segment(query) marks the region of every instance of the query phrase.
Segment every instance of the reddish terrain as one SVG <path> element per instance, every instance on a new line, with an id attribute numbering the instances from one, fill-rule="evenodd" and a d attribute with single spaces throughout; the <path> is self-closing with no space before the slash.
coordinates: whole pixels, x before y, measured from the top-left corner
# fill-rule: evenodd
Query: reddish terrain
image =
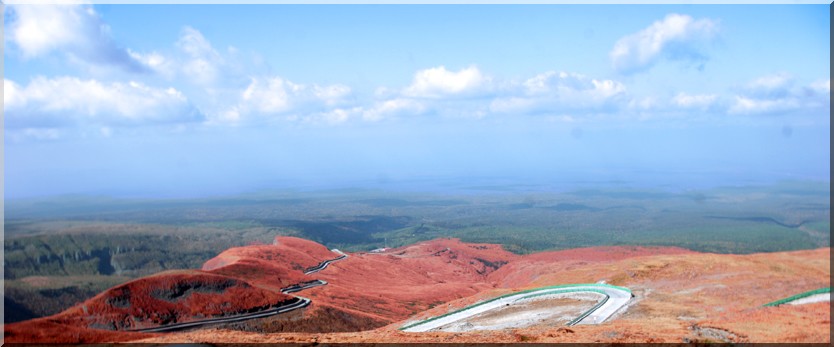
<path id="1" fill-rule="evenodd" d="M 298 238 L 278 237 L 275 244 L 231 248 L 205 263 L 202 270 L 167 272 L 118 286 L 60 314 L 6 326 L 6 342 L 73 342 L 128 341 L 140 339 L 145 342 L 422 342 L 669 342 L 704 341 L 767 342 L 829 342 L 830 309 L 828 303 L 763 308 L 762 304 L 808 290 L 830 286 L 830 248 L 805 251 L 747 255 L 704 254 L 671 247 L 598 247 L 539 253 L 521 256 L 506 251 L 498 245 L 464 243 L 454 239 L 439 239 L 377 253 L 355 253 L 315 274 L 303 275 L 304 269 L 337 256 L 320 244 Z M 599 281 L 631 288 L 637 297 L 624 313 L 603 324 L 571 327 L 541 326 L 508 331 L 456 333 L 405 333 L 397 330 L 405 321 L 438 315 L 479 300 L 525 288 L 568 283 L 591 283 Z M 312 300 L 310 307 L 269 318 L 180 333 L 152 334 L 125 333 L 118 330 L 249 311 L 288 300 L 278 289 L 312 279 L 323 279 L 329 284 L 296 293 Z"/>

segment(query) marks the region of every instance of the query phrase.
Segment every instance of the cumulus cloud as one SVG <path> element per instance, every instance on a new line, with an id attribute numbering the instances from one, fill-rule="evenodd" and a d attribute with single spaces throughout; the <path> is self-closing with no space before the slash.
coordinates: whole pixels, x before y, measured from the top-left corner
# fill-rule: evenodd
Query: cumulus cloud
<path id="1" fill-rule="evenodd" d="M 472 96 L 476 94 L 487 90 L 490 78 L 482 74 L 478 68 L 473 66 L 462 69 L 456 72 L 447 70 L 444 66 L 440 66 L 432 68 L 416 71 L 412 84 L 404 89 L 401 93 L 405 96 L 419 98 L 438 98 L 458 96 Z"/>
<path id="2" fill-rule="evenodd" d="M 179 91 L 173 88 L 155 88 L 136 82 L 120 83 L 105 83 L 94 80 L 87 80 L 70 77 L 60 77 L 54 78 L 36 77 L 23 87 L 12 80 L 4 79 L 4 109 L 6 116 L 5 124 L 7 128 L 58 128 L 82 125 L 117 126 L 144 125 L 149 124 L 194 122 L 203 120 L 202 114 L 190 104 L 186 97 Z"/>
<path id="3" fill-rule="evenodd" d="M 405 98 L 396 98 L 377 102 L 368 109 L 363 111 L 362 118 L 367 121 L 377 121 L 388 118 L 411 115 L 417 115 L 424 114 L 427 110 L 426 105 L 422 102 L 416 100 Z"/>
<path id="4" fill-rule="evenodd" d="M 8 79 L 4 79 L 4 109 L 13 109 L 21 106 L 25 102 L 23 95 L 21 95 L 20 87 L 14 82 Z"/>
<path id="5" fill-rule="evenodd" d="M 341 109 L 341 108 L 319 113 L 315 118 L 320 119 L 327 123 L 334 124 L 342 123 L 346 122 L 355 115 L 361 112 L 361 108 L 357 107 L 356 108 L 346 109 Z"/>
<path id="6" fill-rule="evenodd" d="M 243 54 L 235 47 L 229 46 L 224 49 L 216 47 L 202 32 L 195 28 L 188 26 L 183 26 L 174 45 L 176 49 L 165 56 L 155 53 L 138 56 L 148 61 L 151 66 L 155 61 L 154 70 L 168 77 L 174 77 L 209 91 L 214 92 L 224 90 L 235 89 L 248 84 L 251 76 L 266 76 L 270 75 L 265 67 L 263 58 L 255 54 L 251 55 Z M 218 94 L 212 97 L 220 97 Z"/>
<path id="7" fill-rule="evenodd" d="M 456 71 L 449 71 L 443 66 L 416 71 L 412 83 L 401 89 L 395 89 L 383 87 L 377 89 L 375 95 L 377 99 L 371 106 L 363 109 L 362 119 L 369 121 L 377 121 L 382 119 L 420 115 L 432 115 L 461 118 L 482 118 L 492 114 L 512 114 L 516 115 L 545 113 L 558 114 L 562 113 L 603 112 L 614 110 L 624 98 L 626 88 L 622 83 L 612 80 L 591 78 L 575 73 L 549 71 L 521 81 L 495 79 L 483 73 L 474 66 Z"/>
<path id="8" fill-rule="evenodd" d="M 603 99 L 611 97 L 626 91 L 624 87 L 621 83 L 611 80 L 604 80 L 592 79 L 580 74 L 574 73 L 549 71 L 526 80 L 523 84 L 526 95 L 549 95 L 561 98 L 568 98 L 578 96 L 577 94 L 581 94 L 585 97 L 595 99 Z"/>
<path id="9" fill-rule="evenodd" d="M 798 109 L 801 105 L 796 98 L 786 98 L 768 99 L 754 98 L 743 96 L 735 96 L 735 103 L 729 108 L 728 112 L 732 114 L 764 114 L 781 113 Z"/>
<path id="10" fill-rule="evenodd" d="M 617 100 L 625 93 L 626 88 L 619 82 L 612 80 L 605 80 L 595 79 L 576 73 L 550 71 L 530 78 L 519 85 L 509 87 L 508 96 L 499 97 L 492 101 L 489 108 L 492 112 L 503 113 L 523 113 L 560 112 L 580 110 L 597 111 L 612 107 Z"/>
<path id="11" fill-rule="evenodd" d="M 361 120 L 375 122 L 385 119 L 427 114 L 432 113 L 452 113 L 465 116 L 477 107 L 478 99 L 482 104 L 494 89 L 493 80 L 484 74 L 476 67 L 472 66 L 455 71 L 448 70 L 443 65 L 435 67 L 419 70 L 415 73 L 413 79 L 409 85 L 400 89 L 383 87 L 377 88 L 375 94 L 376 99 L 368 105 L 353 109 L 351 118 L 356 114 Z M 337 94 L 341 94 L 342 90 L 336 89 Z"/>
<path id="12" fill-rule="evenodd" d="M 734 102 L 728 109 L 728 114 L 782 114 L 796 111 L 817 112 L 830 110 L 830 80 L 813 82 L 806 86 L 796 86 L 795 78 L 786 73 L 780 73 L 759 77 L 746 84 L 734 98 Z"/>
<path id="13" fill-rule="evenodd" d="M 187 56 L 181 67 L 183 73 L 192 80 L 200 84 L 210 84 L 215 82 L 221 71 L 221 67 L 224 63 L 224 60 L 220 54 L 202 34 L 202 33 L 195 29 L 187 26 L 183 28 L 180 37 L 176 44 Z"/>
<path id="14" fill-rule="evenodd" d="M 130 54 L 126 49 L 119 47 L 111 35 L 110 28 L 90 5 L 8 5 L 9 16 L 5 40 L 21 52 L 23 57 L 28 59 L 45 55 L 58 51 L 65 53 L 70 60 L 80 62 L 91 67 L 96 67 L 101 65 L 112 66 L 131 72 L 147 72 L 147 66 Z"/>
<path id="15" fill-rule="evenodd" d="M 636 33 L 624 37 L 617 41 L 609 54 L 614 69 L 622 73 L 632 73 L 648 69 L 661 59 L 677 60 L 701 63 L 707 59 L 704 46 L 714 40 L 718 32 L 718 22 L 706 18 L 696 20 L 687 15 L 669 14 L 663 19 Z"/>
<path id="16" fill-rule="evenodd" d="M 343 85 L 333 85 L 321 86 L 316 84 L 308 85 L 294 83 L 278 76 L 253 77 L 248 85 L 240 94 L 237 104 L 230 109 L 221 114 L 218 120 L 235 123 L 245 121 L 244 117 L 249 116 L 261 117 L 279 115 L 317 115 L 330 120 L 346 119 L 348 115 L 347 111 L 339 112 L 339 107 L 349 103 L 351 95 L 351 89 Z"/>
<path id="17" fill-rule="evenodd" d="M 628 109 L 640 112 L 647 111 L 656 111 L 662 106 L 655 97 L 648 96 L 650 97 L 645 97 L 632 99 L 628 102 L 627 107 Z"/>
<path id="18" fill-rule="evenodd" d="M 767 97 L 771 98 L 778 97 L 786 97 L 790 92 L 795 80 L 793 76 L 787 73 L 780 73 L 762 76 L 751 81 L 744 87 L 744 92 L 749 95 L 753 95 L 761 97 Z"/>
<path id="19" fill-rule="evenodd" d="M 822 95 L 830 95 L 830 79 L 827 79 L 823 81 L 822 80 L 814 82 L 809 86 L 810 90 L 815 93 Z"/>
<path id="20" fill-rule="evenodd" d="M 168 78 L 172 78 L 176 72 L 176 62 L 169 58 L 157 52 L 143 53 L 132 51 L 134 50 L 127 49 L 128 54 L 135 60 L 139 62 L 151 70 Z"/>
<path id="21" fill-rule="evenodd" d="M 676 95 L 672 100 L 673 104 L 681 108 L 708 109 L 716 103 L 718 96 L 714 94 L 708 94 L 692 95 L 681 92 Z"/>

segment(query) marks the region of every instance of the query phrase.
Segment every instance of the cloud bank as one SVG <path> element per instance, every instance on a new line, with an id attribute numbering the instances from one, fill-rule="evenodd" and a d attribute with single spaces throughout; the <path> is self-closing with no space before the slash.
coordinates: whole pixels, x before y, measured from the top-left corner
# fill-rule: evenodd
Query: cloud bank
<path id="1" fill-rule="evenodd" d="M 181 92 L 173 88 L 153 88 L 138 82 L 120 83 L 122 82 L 104 83 L 90 79 L 86 80 L 73 77 L 61 77 L 53 78 L 37 77 L 24 86 L 4 78 L 4 98 L 5 126 L 10 129 L 33 128 L 59 128 L 90 125 L 101 126 L 134 126 L 139 125 L 199 122 L 204 120 L 202 113 L 194 107 Z"/>
<path id="2" fill-rule="evenodd" d="M 35 77 L 26 82 L 4 79 L 4 105 L 7 129 L 37 139 L 55 139 L 77 127 L 101 127 L 102 135 L 110 136 L 113 128 L 160 124 L 223 126 L 255 126 L 285 122 L 328 124 L 443 118 L 474 119 L 527 116 L 566 121 L 644 121 L 671 113 L 680 119 L 796 114 L 824 114 L 830 107 L 830 79 L 802 83 L 789 73 L 763 75 L 733 89 L 694 93 L 683 90 L 666 90 L 643 96 L 629 87 L 627 75 L 647 71 L 663 60 L 702 64 L 707 60 L 707 48 L 719 33 L 718 20 L 671 13 L 638 32 L 620 38 L 608 54 L 616 73 L 612 76 L 591 76 L 579 72 L 552 70 L 525 76 L 498 77 L 474 64 L 454 67 L 445 65 L 428 66 L 414 71 L 411 79 L 398 86 L 379 86 L 376 93 L 368 96 L 343 83 L 294 82 L 267 69 L 258 70 L 233 47 L 218 49 L 196 28 L 184 25 L 168 51 L 140 52 L 121 47 L 110 34 L 110 28 L 90 5 L 11 5 L 6 40 L 25 61 L 56 54 L 66 56 L 75 66 L 90 67 L 106 65 L 127 73 L 84 78 L 71 76 Z"/>

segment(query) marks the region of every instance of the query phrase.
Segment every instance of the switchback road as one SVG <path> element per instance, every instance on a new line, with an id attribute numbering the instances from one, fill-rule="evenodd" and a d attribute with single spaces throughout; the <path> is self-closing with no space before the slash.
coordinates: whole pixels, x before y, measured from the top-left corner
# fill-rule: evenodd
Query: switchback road
<path id="1" fill-rule="evenodd" d="M 627 288 L 602 284 L 574 284 L 539 288 L 505 295 L 436 317 L 404 326 L 399 329 L 408 332 L 424 332 L 439 328 L 448 324 L 473 317 L 482 313 L 538 297 L 564 295 L 569 295 L 573 293 L 587 292 L 601 294 L 603 298 L 590 309 L 568 323 L 568 325 L 583 324 L 598 324 L 603 322 L 628 303 L 632 296 L 631 291 Z"/>
<path id="2" fill-rule="evenodd" d="M 295 296 L 291 302 L 280 306 L 274 307 L 258 312 L 241 314 L 227 317 L 219 317 L 180 323 L 175 323 L 157 327 L 137 329 L 130 329 L 127 331 L 140 332 L 165 332 L 174 331 L 216 324 L 236 322 L 250 319 L 266 317 L 283 313 L 308 306 L 311 302 L 310 299 L 298 296 Z M 283 294 L 288 294 L 315 287 L 326 285 L 326 281 L 316 279 L 311 281 L 303 282 L 280 289 Z M 305 270 L 305 275 L 321 271 L 325 269 L 330 263 L 347 258 L 347 254 L 343 253 L 337 249 L 332 249 L 334 253 L 341 254 L 336 258 L 323 261 L 317 265 L 309 268 Z"/>

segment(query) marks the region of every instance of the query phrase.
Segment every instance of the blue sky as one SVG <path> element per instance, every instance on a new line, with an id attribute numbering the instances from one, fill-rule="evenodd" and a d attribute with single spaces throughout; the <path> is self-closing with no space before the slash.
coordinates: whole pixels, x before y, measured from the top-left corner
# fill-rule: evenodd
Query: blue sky
<path id="1" fill-rule="evenodd" d="M 637 172 L 701 172 L 739 180 L 829 179 L 830 173 L 830 19 L 827 5 L 710 6 L 706 5 L 399 6 L 79 5 L 70 6 L 7 5 L 4 38 L 5 194 L 10 198 L 76 193 L 136 196 L 204 196 L 310 184 L 351 185 L 357 182 L 439 177 L 506 177 L 554 182 L 592 173 L 606 179 L 639 180 Z M 680 187 L 695 184 L 680 176 Z"/>

